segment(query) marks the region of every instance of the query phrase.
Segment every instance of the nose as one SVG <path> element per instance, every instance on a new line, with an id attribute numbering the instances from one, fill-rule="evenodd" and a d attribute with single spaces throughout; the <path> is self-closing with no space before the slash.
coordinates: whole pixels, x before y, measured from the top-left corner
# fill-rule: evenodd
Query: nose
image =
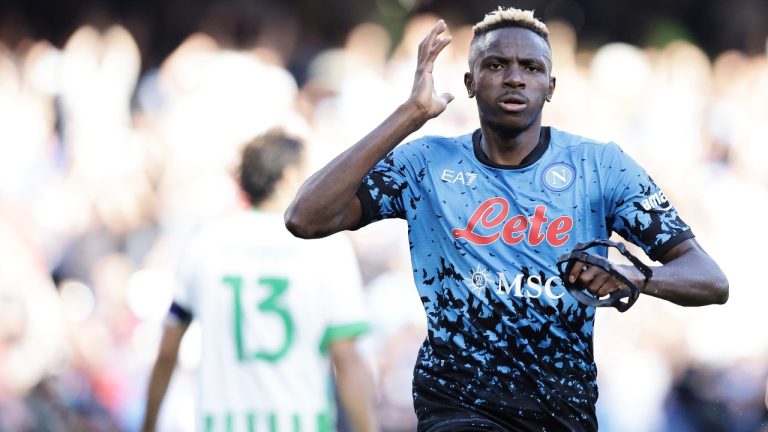
<path id="1" fill-rule="evenodd" d="M 525 88 L 525 84 L 523 72 L 521 67 L 517 65 L 512 65 L 506 69 L 506 74 L 504 77 L 504 85 L 513 88 Z"/>

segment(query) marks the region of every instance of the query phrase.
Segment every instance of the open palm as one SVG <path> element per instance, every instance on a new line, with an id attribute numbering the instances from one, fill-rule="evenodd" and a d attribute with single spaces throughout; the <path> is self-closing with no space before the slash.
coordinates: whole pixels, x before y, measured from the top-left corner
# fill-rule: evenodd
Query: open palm
<path id="1" fill-rule="evenodd" d="M 453 96 L 449 93 L 437 94 L 434 85 L 433 75 L 434 63 L 438 55 L 452 40 L 452 36 L 440 36 L 447 29 L 447 25 L 443 20 L 439 20 L 426 36 L 419 44 L 417 64 L 413 86 L 410 98 L 413 102 L 425 112 L 429 118 L 436 117 L 446 109 L 448 103 L 453 100 Z"/>

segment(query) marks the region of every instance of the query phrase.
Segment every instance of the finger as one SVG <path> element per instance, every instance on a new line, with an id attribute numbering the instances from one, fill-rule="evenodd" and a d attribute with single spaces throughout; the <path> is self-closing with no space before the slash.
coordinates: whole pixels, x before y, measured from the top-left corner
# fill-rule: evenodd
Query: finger
<path id="1" fill-rule="evenodd" d="M 440 95 L 440 98 L 446 105 L 451 102 L 454 98 L 454 96 L 450 93 L 444 93 Z"/>
<path id="2" fill-rule="evenodd" d="M 601 269 L 597 267 L 591 267 L 587 271 L 582 274 L 580 279 L 588 291 L 595 295 L 599 296 L 599 291 L 602 286 L 606 281 L 610 279 L 610 276 Z M 585 281 L 588 277 L 589 281 Z"/>
<path id="3" fill-rule="evenodd" d="M 430 33 L 437 35 L 443 32 L 447 29 L 447 25 L 445 21 L 443 19 L 439 19 L 435 24 L 432 29 Z"/>
<path id="4" fill-rule="evenodd" d="M 574 283 L 578 279 L 582 272 L 587 270 L 588 266 L 587 264 L 580 261 L 576 261 L 571 267 L 570 271 L 568 275 L 568 279 L 570 283 Z"/>
<path id="5" fill-rule="evenodd" d="M 598 289 L 598 293 L 601 297 L 609 294 L 616 291 L 625 290 L 629 290 L 629 287 L 626 285 L 619 279 L 609 274 L 610 277 L 606 280 L 604 284 Z"/>
<path id="6" fill-rule="evenodd" d="M 421 53 L 423 48 L 429 49 L 434 41 L 440 33 L 444 32 L 447 26 L 443 19 L 439 19 L 433 27 L 422 40 L 419 45 L 419 52 Z"/>
<path id="7" fill-rule="evenodd" d="M 447 25 L 444 20 L 440 19 L 433 27 L 430 31 L 425 38 L 425 45 L 428 47 L 432 47 L 450 37 L 451 36 L 445 35 L 441 36 L 447 29 Z"/>
<path id="8" fill-rule="evenodd" d="M 434 61 L 438 55 L 442 52 L 445 47 L 450 44 L 452 40 L 452 36 L 441 36 L 434 42 L 432 50 L 430 52 L 430 60 Z"/>
<path id="9" fill-rule="evenodd" d="M 428 62 L 434 62 L 438 56 L 443 50 L 452 40 L 452 36 L 440 36 L 435 39 L 428 48 L 425 58 Z"/>
<path id="10" fill-rule="evenodd" d="M 441 51 L 448 45 L 452 42 L 453 38 L 451 35 L 446 35 L 444 36 L 438 36 L 435 41 L 435 46 L 434 50 L 439 53 Z"/>
<path id="11" fill-rule="evenodd" d="M 619 289 L 619 285 L 615 279 L 611 278 L 607 278 L 597 290 L 596 295 L 600 298 L 606 296 Z"/>

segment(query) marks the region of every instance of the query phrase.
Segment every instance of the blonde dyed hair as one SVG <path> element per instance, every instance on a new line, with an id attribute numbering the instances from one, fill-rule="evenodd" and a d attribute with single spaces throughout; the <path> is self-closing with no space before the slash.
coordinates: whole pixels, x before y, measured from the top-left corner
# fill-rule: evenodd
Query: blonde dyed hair
<path id="1" fill-rule="evenodd" d="M 549 37 L 549 31 L 546 25 L 535 17 L 533 10 L 525 10 L 514 8 L 504 8 L 500 6 L 497 10 L 492 11 L 485 15 L 484 19 L 473 26 L 473 34 L 475 37 L 486 33 L 496 29 L 507 27 L 521 27 L 532 31 L 542 37 L 549 44 L 548 35 Z"/>

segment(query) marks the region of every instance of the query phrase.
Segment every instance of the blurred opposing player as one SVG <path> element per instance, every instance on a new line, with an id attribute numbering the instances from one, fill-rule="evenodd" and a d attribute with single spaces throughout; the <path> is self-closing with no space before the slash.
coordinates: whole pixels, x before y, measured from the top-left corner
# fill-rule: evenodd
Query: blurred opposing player
<path id="1" fill-rule="evenodd" d="M 356 350 L 355 338 L 366 331 L 359 271 L 351 245 L 338 235 L 318 244 L 302 242 L 286 231 L 281 213 L 286 195 L 298 183 L 302 154 L 301 143 L 275 130 L 251 141 L 243 150 L 238 181 L 253 208 L 202 226 L 182 253 L 177 273 L 177 288 L 150 380 L 143 431 L 155 430 L 160 405 L 176 363 L 180 342 L 191 321 L 199 320 L 202 330 L 202 357 L 199 371 L 197 428 L 204 432 L 301 431 L 335 431 L 335 404 L 330 359 L 334 367 L 338 395 L 348 420 L 357 431 L 372 431 L 376 426 L 373 411 L 373 384 L 365 363 Z"/>

